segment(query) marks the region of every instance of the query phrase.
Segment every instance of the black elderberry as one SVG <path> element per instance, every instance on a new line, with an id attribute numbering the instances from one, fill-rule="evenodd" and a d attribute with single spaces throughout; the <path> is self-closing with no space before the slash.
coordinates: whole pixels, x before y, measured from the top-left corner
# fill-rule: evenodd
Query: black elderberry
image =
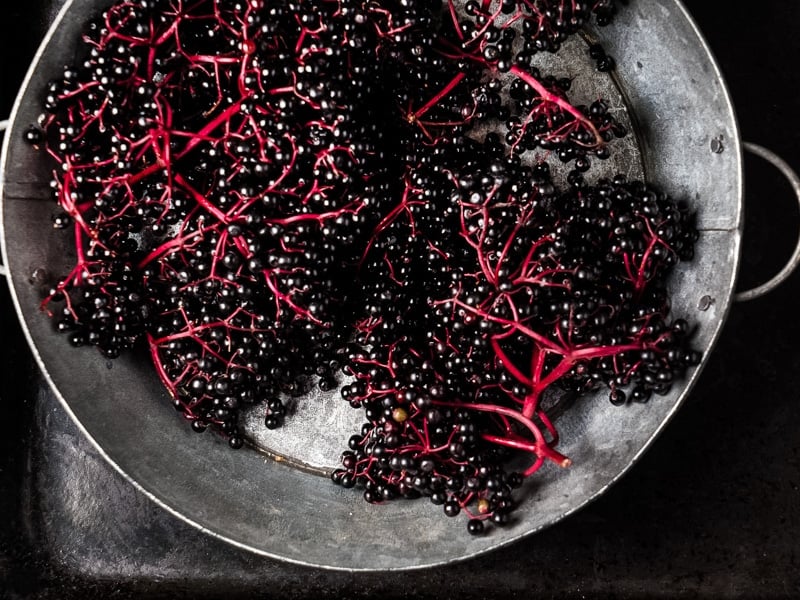
<path id="1" fill-rule="evenodd" d="M 606 53 L 602 45 L 596 43 L 590 45 L 588 50 L 589 52 L 589 56 L 593 59 L 598 60 L 606 56 Z"/>
<path id="2" fill-rule="evenodd" d="M 483 534 L 485 529 L 484 522 L 478 519 L 470 519 L 467 524 L 467 528 L 470 535 L 479 535 Z"/>
<path id="3" fill-rule="evenodd" d="M 494 524 L 501 527 L 509 524 L 511 520 L 510 516 L 507 512 L 503 512 L 496 510 L 492 515 L 491 519 Z"/>
<path id="4" fill-rule="evenodd" d="M 600 58 L 596 60 L 596 67 L 598 71 L 603 72 L 609 72 L 615 69 L 616 63 L 613 57 L 607 55 Z"/>
<path id="5" fill-rule="evenodd" d="M 627 400 L 627 397 L 623 389 L 613 389 L 609 395 L 609 399 L 612 404 L 616 406 L 621 406 L 625 404 Z"/>
<path id="6" fill-rule="evenodd" d="M 30 144 L 34 145 L 38 144 L 42 142 L 44 138 L 42 131 L 38 127 L 34 126 L 30 126 L 24 131 L 23 136 L 25 141 Z"/>
<path id="7" fill-rule="evenodd" d="M 448 500 L 443 504 L 444 513 L 449 517 L 455 517 L 461 512 L 461 508 L 458 502 L 454 500 Z"/>

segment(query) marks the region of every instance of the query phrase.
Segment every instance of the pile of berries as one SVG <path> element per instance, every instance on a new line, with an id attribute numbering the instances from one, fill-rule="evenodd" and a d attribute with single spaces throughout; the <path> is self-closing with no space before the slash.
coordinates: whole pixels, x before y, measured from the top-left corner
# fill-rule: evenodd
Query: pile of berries
<path id="1" fill-rule="evenodd" d="M 342 397 L 365 414 L 366 424 L 350 441 L 332 480 L 346 487 L 361 486 L 367 502 L 426 496 L 449 516 L 466 512 L 470 534 L 483 532 L 487 522 L 506 525 L 515 506 L 512 491 L 548 461 L 566 467 L 570 460 L 557 450 L 558 433 L 542 397 L 606 389 L 611 403 L 641 402 L 662 393 L 701 357 L 690 346 L 690 325 L 671 316 L 665 281 L 677 261 L 691 259 L 696 233 L 691 212 L 649 185 L 618 178 L 589 182 L 591 162 L 609 158 L 615 138 L 628 134 L 602 99 L 579 107 L 568 100 L 571 81 L 538 72 L 535 54 L 554 51 L 592 18 L 606 24 L 615 12 L 614 0 L 322 0 L 122 0 L 86 25 L 83 62 L 67 68 L 47 89 L 42 120 L 25 137 L 54 159 L 55 227 L 72 231 L 76 266 L 53 285 L 43 304 L 73 346 L 94 345 L 108 358 L 139 347 L 149 355 L 177 410 L 199 431 L 214 429 L 235 449 L 244 445 L 238 414 L 246 405 L 263 405 L 265 427 L 276 428 L 285 418 L 284 399 L 317 385 L 327 392 L 340 385 Z M 564 190 L 555 183 L 547 161 L 555 159 L 570 170 Z M 599 70 L 613 69 L 614 61 L 595 45 L 586 51 Z M 529 462 L 520 472 L 510 469 L 523 456 Z"/>

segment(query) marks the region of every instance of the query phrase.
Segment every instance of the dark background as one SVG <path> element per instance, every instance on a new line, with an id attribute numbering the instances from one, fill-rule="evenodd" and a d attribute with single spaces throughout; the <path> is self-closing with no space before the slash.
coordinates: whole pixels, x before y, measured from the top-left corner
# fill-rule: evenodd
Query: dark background
<path id="1" fill-rule="evenodd" d="M 602 498 L 568 520 L 507 549 L 450 567 L 402 574 L 353 575 L 316 571 L 256 557 L 207 537 L 158 509 L 111 470 L 81 436 L 47 389 L 26 347 L 5 285 L 0 284 L 0 424 L 0 598 L 230 598 L 259 596 L 281 598 L 505 598 L 574 597 L 578 598 L 689 597 L 800 597 L 800 393 L 800 351 L 795 347 L 800 325 L 796 312 L 800 274 L 765 298 L 735 306 L 697 387 L 672 424 L 637 466 Z M 743 138 L 770 147 L 800 170 L 800 35 L 800 2 L 765 0 L 760 2 L 692 0 L 686 3 L 716 54 L 737 108 Z M 757 159 L 747 159 L 746 226 L 740 286 L 750 287 L 777 271 L 794 246 L 798 228 L 798 210 L 788 185 Z M 0 115 L 7 115 L 28 64 L 59 1 L 5 2 L 0 22 L 3 50 L 0 77 Z"/>

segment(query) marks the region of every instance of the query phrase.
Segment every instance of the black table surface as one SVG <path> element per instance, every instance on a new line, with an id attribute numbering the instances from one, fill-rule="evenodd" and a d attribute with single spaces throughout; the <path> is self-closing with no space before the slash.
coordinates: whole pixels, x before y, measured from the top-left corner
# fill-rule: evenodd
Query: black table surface
<path id="1" fill-rule="evenodd" d="M 0 286 L 0 420 L 0 598 L 210 598 L 214 597 L 337 598 L 434 598 L 643 597 L 800 597 L 800 350 L 795 348 L 800 326 L 796 313 L 800 274 L 769 295 L 734 307 L 722 335 L 690 399 L 647 455 L 609 492 L 576 515 L 542 533 L 489 555 L 444 568 L 397 574 L 349 574 L 312 570 L 258 557 L 208 537 L 159 509 L 114 472 L 83 438 L 44 384 L 17 323 L 6 285 Z M 800 3 L 786 0 L 730 1 L 687 0 L 687 5 L 716 54 L 737 108 L 743 138 L 769 147 L 800 169 L 800 35 Z M 794 246 L 798 229 L 798 208 L 787 183 L 757 159 L 747 159 L 746 225 L 740 286 L 747 287 L 777 271 Z M 4 44 L 0 82 L 0 115 L 7 115 L 22 76 L 59 2 L 54 0 L 6 3 L 0 23 Z"/>

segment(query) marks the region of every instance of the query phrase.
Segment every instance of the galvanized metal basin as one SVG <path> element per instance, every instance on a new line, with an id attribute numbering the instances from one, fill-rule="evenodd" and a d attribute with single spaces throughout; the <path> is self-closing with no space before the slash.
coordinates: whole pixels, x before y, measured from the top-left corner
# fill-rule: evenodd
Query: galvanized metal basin
<path id="1" fill-rule="evenodd" d="M 602 494 L 641 456 L 685 399 L 701 369 L 696 369 L 671 394 L 647 404 L 615 408 L 602 398 L 588 398 L 560 418 L 561 450 L 574 460 L 571 469 L 545 468 L 526 485 L 515 525 L 480 537 L 467 536 L 461 519 L 444 519 L 439 508 L 424 502 L 397 502 L 384 506 L 367 505 L 356 492 L 333 486 L 323 474 L 333 465 L 358 419 L 334 396 L 307 399 L 300 405 L 310 419 L 301 427 L 302 413 L 287 428 L 283 438 L 264 439 L 252 428 L 254 444 L 291 460 L 275 460 L 251 448 L 233 453 L 221 439 L 196 435 L 177 417 L 147 360 L 128 356 L 109 363 L 92 349 L 71 350 L 38 309 L 39 291 L 31 276 L 38 268 L 62 273 L 70 262 L 67 240 L 48 226 L 53 206 L 48 186 L 50 164 L 22 141 L 22 131 L 37 119 L 46 82 L 74 58 L 81 25 L 105 3 L 94 0 L 68 0 L 41 48 L 17 100 L 2 154 L 2 248 L 15 303 L 36 359 L 68 412 L 111 464 L 159 505 L 204 531 L 248 550 L 295 563 L 341 570 L 401 570 L 442 564 L 487 552 L 555 523 Z M 676 0 L 638 0 L 623 9 L 612 26 L 586 33 L 601 42 L 618 63 L 615 82 L 603 83 L 634 122 L 637 136 L 618 162 L 606 168 L 644 175 L 676 198 L 686 199 L 698 212 L 701 235 L 694 262 L 682 265 L 672 280 L 675 313 L 700 325 L 695 343 L 709 356 L 731 303 L 738 262 L 742 219 L 742 166 L 740 141 L 733 110 L 725 86 L 708 48 L 682 5 Z M 568 76 L 591 70 L 591 60 L 577 56 L 562 67 Z M 332 422 L 342 437 L 321 438 L 318 431 Z"/>

